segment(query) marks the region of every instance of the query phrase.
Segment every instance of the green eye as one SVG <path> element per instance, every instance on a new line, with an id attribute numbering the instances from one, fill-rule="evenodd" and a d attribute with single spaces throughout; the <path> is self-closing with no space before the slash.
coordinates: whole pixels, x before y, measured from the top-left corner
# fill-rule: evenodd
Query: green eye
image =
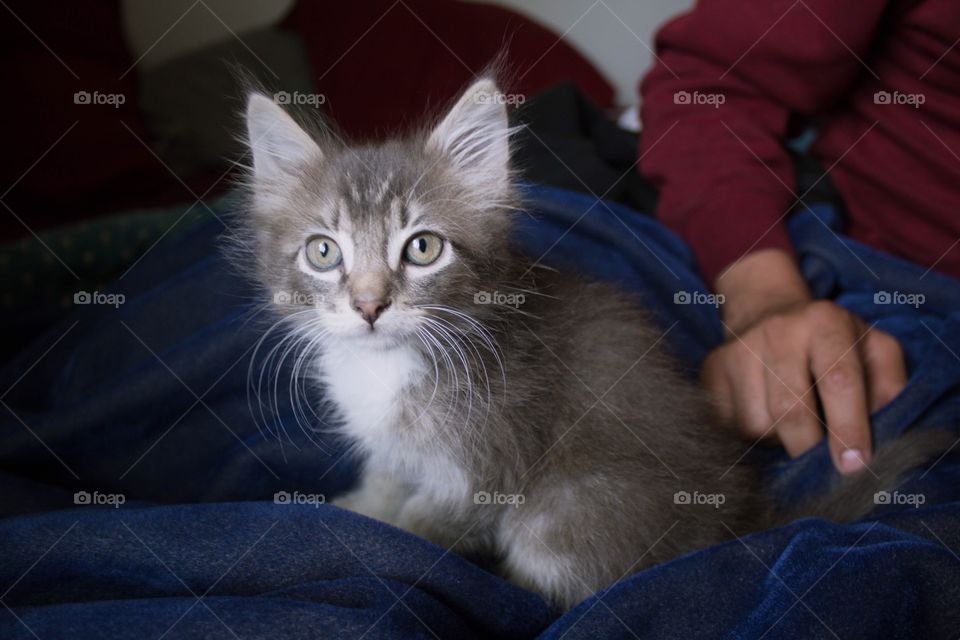
<path id="1" fill-rule="evenodd" d="M 342 261 L 342 254 L 340 249 L 336 242 L 327 236 L 317 236 L 308 240 L 306 244 L 305 251 L 306 257 L 309 263 L 316 269 L 322 271 L 326 271 L 337 267 Z"/>
<path id="2" fill-rule="evenodd" d="M 426 266 L 436 261 L 441 255 L 443 248 L 443 240 L 435 234 L 429 233 L 422 233 L 413 237 L 407 244 L 404 251 L 404 259 L 410 263 L 419 266 Z"/>

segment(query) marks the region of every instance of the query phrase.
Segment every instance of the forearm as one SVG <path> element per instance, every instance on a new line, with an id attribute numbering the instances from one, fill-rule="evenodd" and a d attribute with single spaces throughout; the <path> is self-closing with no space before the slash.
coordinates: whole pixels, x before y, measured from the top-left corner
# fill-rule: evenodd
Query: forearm
<path id="1" fill-rule="evenodd" d="M 707 281 L 714 284 L 724 269 L 747 253 L 759 255 L 765 248 L 790 252 L 790 240 L 782 221 L 795 200 L 794 167 L 785 146 L 792 118 L 816 117 L 844 97 L 862 70 L 858 56 L 865 56 L 890 0 L 865 0 L 854 5 L 833 0 L 810 0 L 810 11 L 791 11 L 790 0 L 774 0 L 754 5 L 746 16 L 738 0 L 699 1 L 693 10 L 671 21 L 657 34 L 657 60 L 641 85 L 642 131 L 639 169 L 659 189 L 658 217 L 689 244 Z M 780 284 L 769 291 L 771 298 L 780 299 L 779 287 L 788 278 L 796 290 L 801 278 L 778 269 Z"/>

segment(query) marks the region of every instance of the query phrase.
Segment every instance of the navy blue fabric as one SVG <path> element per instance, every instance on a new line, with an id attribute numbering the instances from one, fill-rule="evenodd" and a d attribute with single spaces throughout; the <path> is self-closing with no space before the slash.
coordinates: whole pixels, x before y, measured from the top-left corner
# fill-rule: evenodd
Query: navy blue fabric
<path id="1" fill-rule="evenodd" d="M 863 522 L 845 526 L 810 518 L 691 554 L 623 580 L 561 616 L 536 595 L 506 583 L 477 564 L 392 527 L 322 504 L 274 504 L 275 492 L 335 495 L 353 483 L 356 465 L 329 432 L 297 430 L 285 375 L 280 380 L 276 418 L 261 429 L 248 404 L 247 381 L 253 348 L 268 325 L 251 288 L 232 273 L 216 250 L 221 224 L 213 220 L 158 247 L 115 287 L 128 298 L 121 307 L 83 306 L 0 372 L 0 638 L 202 638 L 428 637 L 455 638 L 738 637 L 955 638 L 960 620 L 960 464 L 954 454 L 913 475 L 901 491 L 925 496 L 923 506 L 888 505 Z M 908 355 L 912 375 L 906 392 L 874 418 L 875 440 L 881 446 L 903 430 L 958 426 L 960 412 L 960 283 L 883 255 L 835 234 L 833 210 L 817 207 L 791 219 L 790 229 L 812 288 L 899 337 Z M 655 222 L 622 207 L 556 189 L 529 187 L 529 215 L 519 218 L 519 245 L 546 263 L 616 281 L 641 296 L 667 332 L 667 341 L 691 373 L 723 336 L 716 308 L 707 304 L 674 305 L 677 293 L 707 293 L 684 244 Z M 824 445 L 793 461 L 770 449 L 760 456 L 782 501 L 798 500 L 834 478 Z M 881 291 L 924 294 L 922 306 L 874 304 L 874 296 Z M 74 504 L 77 491 L 89 492 L 93 503 L 122 494 L 123 506 Z"/>

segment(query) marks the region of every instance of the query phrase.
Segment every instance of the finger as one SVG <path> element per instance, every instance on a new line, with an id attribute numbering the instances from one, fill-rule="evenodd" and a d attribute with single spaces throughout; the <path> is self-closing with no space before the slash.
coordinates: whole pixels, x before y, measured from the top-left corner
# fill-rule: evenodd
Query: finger
<path id="1" fill-rule="evenodd" d="M 782 339 L 770 347 L 773 352 L 766 370 L 766 382 L 768 411 L 782 443 L 790 457 L 797 457 L 819 443 L 823 436 L 824 431 L 817 414 L 816 399 L 813 391 L 807 354 L 802 350 L 791 348 L 791 341 Z"/>
<path id="2" fill-rule="evenodd" d="M 767 409 L 764 370 L 762 362 L 741 344 L 733 343 L 730 345 L 736 354 L 735 366 L 727 368 L 728 379 L 732 392 L 734 418 L 740 430 L 748 436 L 756 438 L 765 438 L 775 436 L 775 431 L 771 428 L 772 420 Z"/>
<path id="3" fill-rule="evenodd" d="M 867 387 L 871 412 L 875 412 L 890 403 L 905 387 L 908 379 L 903 351 L 898 341 L 891 334 L 871 328 L 861 342 L 860 351 L 866 370 Z"/>
<path id="4" fill-rule="evenodd" d="M 734 408 L 732 387 L 723 368 L 723 354 L 721 350 L 716 350 L 706 358 L 701 369 L 701 380 L 704 387 L 710 392 L 715 408 L 722 419 L 726 422 L 732 422 L 734 418 Z"/>
<path id="5" fill-rule="evenodd" d="M 817 391 L 823 406 L 827 424 L 829 446 L 835 466 L 842 473 L 852 473 L 861 469 L 870 459 L 871 451 L 868 409 L 864 369 L 857 346 L 859 335 L 850 318 L 834 317 L 831 322 L 817 322 L 818 326 L 829 326 L 826 330 L 815 339 L 811 353 L 811 370 L 816 380 Z"/>

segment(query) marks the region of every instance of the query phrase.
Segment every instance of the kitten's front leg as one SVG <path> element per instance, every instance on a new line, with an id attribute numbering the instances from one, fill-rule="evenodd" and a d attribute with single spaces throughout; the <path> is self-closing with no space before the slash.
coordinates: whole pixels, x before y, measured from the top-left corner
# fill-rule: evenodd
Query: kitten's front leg
<path id="1" fill-rule="evenodd" d="M 357 487 L 345 494 L 336 498 L 332 501 L 333 505 L 342 508 L 397 526 L 401 509 L 410 497 L 410 487 L 391 474 L 375 470 L 363 471 L 360 482 Z"/>

